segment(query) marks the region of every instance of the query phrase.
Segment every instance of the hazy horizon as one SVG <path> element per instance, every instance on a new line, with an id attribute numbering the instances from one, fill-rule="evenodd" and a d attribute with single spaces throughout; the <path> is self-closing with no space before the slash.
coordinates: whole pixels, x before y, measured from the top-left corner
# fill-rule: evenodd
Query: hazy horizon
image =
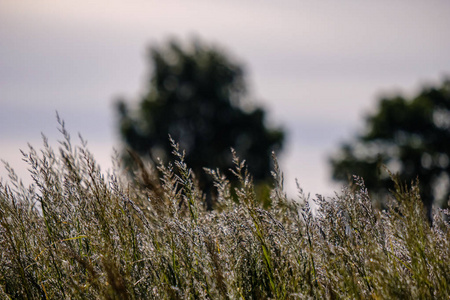
<path id="1" fill-rule="evenodd" d="M 428 83 L 437 82 L 450 73 L 450 1 L 371 2 L 349 1 L 258 1 L 137 1 L 100 0 L 93 2 L 84 0 L 75 2 L 50 0 L 0 0 L 0 158 L 10 162 L 21 177 L 28 176 L 18 148 L 26 150 L 28 141 L 40 149 L 42 131 L 55 144 L 59 137 L 55 113 L 56 109 L 65 121 L 75 143 L 79 131 L 104 169 L 111 167 L 109 161 L 113 147 L 120 148 L 113 102 L 119 97 L 135 101 L 146 87 L 150 69 L 146 55 L 150 46 L 163 44 L 173 36 L 185 42 L 195 35 L 206 43 L 217 45 L 244 66 L 251 100 L 267 109 L 270 122 L 287 130 L 287 139 L 284 151 L 280 155 L 287 191 L 295 195 L 295 177 L 307 194 L 330 194 L 340 187 L 331 181 L 327 158 L 338 149 L 340 142 L 349 139 L 363 127 L 364 116 L 374 108 L 380 95 L 387 93 L 412 93 Z M 6 179 L 7 174 L 2 166 L 0 176 Z"/>

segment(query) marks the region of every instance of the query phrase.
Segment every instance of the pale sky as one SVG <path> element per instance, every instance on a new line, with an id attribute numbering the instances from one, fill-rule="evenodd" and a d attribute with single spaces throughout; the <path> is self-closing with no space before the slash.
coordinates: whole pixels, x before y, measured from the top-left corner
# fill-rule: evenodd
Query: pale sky
<path id="1" fill-rule="evenodd" d="M 104 169 L 109 168 L 112 148 L 120 148 L 113 102 L 118 96 L 136 100 L 143 90 L 150 71 L 146 52 L 151 45 L 163 45 L 171 36 L 187 42 L 193 36 L 223 48 L 236 60 L 244 64 L 251 95 L 256 104 L 267 108 L 271 124 L 284 126 L 288 135 L 284 151 L 280 155 L 288 192 L 295 194 L 295 177 L 306 192 L 330 195 L 340 187 L 331 182 L 327 158 L 338 149 L 340 142 L 350 138 L 363 127 L 363 118 L 375 105 L 380 94 L 400 91 L 413 94 L 425 83 L 437 82 L 450 71 L 450 1 L 443 0 L 417 1 L 316 1 L 253 1 L 200 1 L 77 0 L 0 0 L 0 158 L 10 162 L 25 182 L 29 180 L 19 149 L 26 150 L 28 141 L 39 149 L 41 131 L 55 143 L 59 137 L 54 110 L 59 111 L 75 141 L 79 131 Z M 2 167 L 0 176 L 6 178 L 6 172 Z"/>

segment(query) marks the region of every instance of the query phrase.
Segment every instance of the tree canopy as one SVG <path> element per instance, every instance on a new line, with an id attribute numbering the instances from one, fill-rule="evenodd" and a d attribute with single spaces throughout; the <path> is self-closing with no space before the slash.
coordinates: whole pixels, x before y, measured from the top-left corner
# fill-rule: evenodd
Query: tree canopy
<path id="1" fill-rule="evenodd" d="M 120 133 L 126 145 L 143 156 L 147 155 L 151 158 L 160 157 L 163 161 L 169 159 L 173 149 L 168 138 L 169 134 L 185 151 L 185 162 L 193 169 L 202 185 L 207 185 L 208 180 L 201 168 L 219 168 L 226 173 L 232 166 L 232 160 L 230 148 L 234 148 L 238 156 L 247 161 L 248 168 L 255 181 L 263 181 L 269 178 L 271 167 L 271 152 L 282 148 L 284 134 L 282 130 L 266 127 L 266 113 L 261 107 L 254 107 L 247 99 L 243 68 L 219 49 L 196 40 L 189 44 L 183 45 L 173 40 L 162 47 L 152 47 L 150 53 L 150 62 L 152 70 L 146 93 L 141 98 L 137 109 L 131 111 L 125 101 L 120 101 L 117 106 L 120 118 Z"/>
<path id="2" fill-rule="evenodd" d="M 377 111 L 366 119 L 366 131 L 354 140 L 342 145 L 339 153 L 330 159 L 334 179 L 348 182 L 349 176 L 356 175 L 363 177 L 369 192 L 381 195 L 385 194 L 391 187 L 391 180 L 380 167 L 384 165 L 393 172 L 397 172 L 400 179 L 406 183 L 419 179 L 422 200 L 429 213 L 434 201 L 447 202 L 450 194 L 450 166 L 449 162 L 450 148 L 450 80 L 446 79 L 438 86 L 424 87 L 418 94 L 413 97 L 398 96 L 381 99 L 378 105 Z"/>

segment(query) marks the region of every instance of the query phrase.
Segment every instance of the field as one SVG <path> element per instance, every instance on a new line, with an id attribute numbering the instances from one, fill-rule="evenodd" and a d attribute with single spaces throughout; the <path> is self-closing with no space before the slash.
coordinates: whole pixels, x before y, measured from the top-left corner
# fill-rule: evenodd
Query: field
<path id="1" fill-rule="evenodd" d="M 450 226 L 444 219 L 450 212 L 436 209 L 433 215 L 433 227 L 427 221 L 416 184 L 407 187 L 395 179 L 396 189 L 387 201 L 389 208 L 382 211 L 375 209 L 361 178 L 354 178 L 354 184 L 328 199 L 317 196 L 311 199 L 299 188 L 298 199 L 289 199 L 283 191 L 283 178 L 275 157 L 269 206 L 262 206 L 244 162 L 234 155 L 236 185 L 217 170 L 207 170 L 216 183 L 217 197 L 214 210 L 208 212 L 204 206 L 204 196 L 197 186 L 194 176 L 183 160 L 183 153 L 173 141 L 176 160 L 171 164 L 159 164 L 156 171 L 149 166 L 142 167 L 134 180 L 122 174 L 119 156 L 115 159 L 116 169 L 110 174 L 103 174 L 81 138 L 80 145 L 74 145 L 61 120 L 62 141 L 58 150 L 52 149 L 45 138 L 40 151 L 31 147 L 24 155 L 34 181 L 33 186 L 25 187 L 9 165 L 10 178 L 1 180 L 0 189 L 0 299 L 450 299 Z M 310 206 L 312 200 L 318 208 L 313 211 Z"/>

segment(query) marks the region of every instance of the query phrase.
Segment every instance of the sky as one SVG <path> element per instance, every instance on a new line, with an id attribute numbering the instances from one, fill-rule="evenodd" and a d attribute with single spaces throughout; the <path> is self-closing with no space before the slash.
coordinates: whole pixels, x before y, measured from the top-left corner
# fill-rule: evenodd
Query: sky
<path id="1" fill-rule="evenodd" d="M 171 37 L 186 42 L 195 37 L 224 49 L 232 58 L 243 65 L 252 101 L 267 110 L 270 125 L 283 127 L 287 133 L 285 149 L 279 156 L 288 193 L 296 195 L 295 178 L 306 193 L 329 195 L 340 189 L 340 185 L 332 182 L 328 158 L 336 152 L 343 141 L 349 140 L 364 128 L 364 117 L 373 112 L 380 96 L 398 93 L 412 95 L 424 85 L 437 83 L 450 72 L 450 1 L 442 0 L 419 1 L 293 0 L 268 1 L 206 0 L 125 1 L 119 0 L 74 1 L 62 0 L 0 0 L 0 158 L 10 163 L 25 182 L 30 182 L 26 164 L 21 159 L 20 149 L 27 150 L 27 142 L 39 149 L 43 132 L 55 146 L 62 135 L 58 133 L 55 111 L 59 112 L 75 142 L 78 132 L 88 141 L 88 146 L 105 171 L 111 167 L 112 148 L 121 149 L 114 102 L 118 97 L 134 102 L 143 94 L 151 71 L 148 56 L 148 47 L 165 44 Z M 0 176 L 6 179 L 8 173 L 1 167 Z"/>

